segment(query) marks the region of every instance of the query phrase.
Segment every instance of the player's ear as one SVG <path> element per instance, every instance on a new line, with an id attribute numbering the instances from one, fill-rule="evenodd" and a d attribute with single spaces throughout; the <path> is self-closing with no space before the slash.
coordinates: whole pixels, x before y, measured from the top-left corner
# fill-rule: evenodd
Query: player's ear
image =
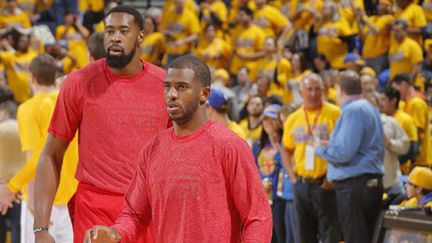
<path id="1" fill-rule="evenodd" d="M 139 32 L 137 41 L 139 45 L 143 42 L 144 38 L 144 34 L 145 36 L 144 31 L 145 30 L 140 30 Z"/>
<path id="2" fill-rule="evenodd" d="M 200 103 L 201 105 L 206 103 L 207 100 L 210 95 L 210 86 L 205 86 L 201 88 L 200 99 Z"/>

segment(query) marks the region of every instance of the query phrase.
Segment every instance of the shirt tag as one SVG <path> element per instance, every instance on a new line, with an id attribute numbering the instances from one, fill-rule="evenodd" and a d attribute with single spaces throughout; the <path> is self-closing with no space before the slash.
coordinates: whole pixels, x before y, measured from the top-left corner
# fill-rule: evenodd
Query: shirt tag
<path id="1" fill-rule="evenodd" d="M 307 170 L 314 170 L 314 162 L 315 154 L 314 150 L 315 150 L 313 145 L 306 144 L 306 151 L 305 168 Z"/>

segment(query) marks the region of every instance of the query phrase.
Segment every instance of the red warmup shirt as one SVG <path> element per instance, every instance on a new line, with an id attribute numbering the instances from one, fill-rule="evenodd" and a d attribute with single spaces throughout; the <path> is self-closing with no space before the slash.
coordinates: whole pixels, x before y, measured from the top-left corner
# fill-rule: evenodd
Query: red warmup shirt
<path id="1" fill-rule="evenodd" d="M 169 121 L 163 94 L 163 84 L 164 70 L 149 63 L 143 62 L 144 70 L 133 76 L 119 76 L 112 73 L 108 67 L 105 59 L 101 59 L 69 75 L 62 86 L 48 133 L 70 142 L 79 128 L 79 160 L 76 177 L 81 182 L 88 183 L 106 191 L 121 194 L 125 193 L 138 165 L 140 153 L 144 144 L 161 131 L 167 128 Z"/>
<path id="2" fill-rule="evenodd" d="M 155 242 L 162 243 L 182 242 L 189 243 L 233 243 L 242 242 L 267 243 L 271 241 L 272 227 L 271 210 L 262 186 L 251 151 L 247 143 L 230 131 L 224 126 L 210 121 L 192 135 L 177 137 L 171 128 L 162 132 L 148 143 L 145 147 L 140 165 L 127 193 L 125 207 L 113 227 L 117 229 L 122 235 L 122 242 L 135 242 L 135 238 L 141 233 L 143 229 L 151 220 Z"/>

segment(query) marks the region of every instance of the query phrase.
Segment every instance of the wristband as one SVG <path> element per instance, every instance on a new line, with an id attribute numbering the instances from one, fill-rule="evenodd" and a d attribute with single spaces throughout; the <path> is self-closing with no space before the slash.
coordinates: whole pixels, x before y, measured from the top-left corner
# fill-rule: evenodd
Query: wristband
<path id="1" fill-rule="evenodd" d="M 47 227 L 34 227 L 33 230 L 34 233 L 45 232 L 43 231 L 48 231 L 49 228 Z"/>

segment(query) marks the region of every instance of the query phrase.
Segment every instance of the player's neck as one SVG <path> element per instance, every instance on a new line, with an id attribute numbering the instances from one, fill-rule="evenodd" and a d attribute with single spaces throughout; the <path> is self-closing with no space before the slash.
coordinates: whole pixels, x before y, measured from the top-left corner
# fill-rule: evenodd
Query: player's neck
<path id="1" fill-rule="evenodd" d="M 186 136 L 192 134 L 203 126 L 208 120 L 207 114 L 204 106 L 204 109 L 200 111 L 196 111 L 192 118 L 187 122 L 183 124 L 178 124 L 174 121 L 173 126 L 174 131 L 177 136 Z"/>
<path id="2" fill-rule="evenodd" d="M 110 69 L 112 72 L 113 73 L 120 76 L 133 76 L 141 72 L 144 67 L 139 58 L 134 58 L 126 67 L 119 69 L 111 68 L 110 66 Z"/>

